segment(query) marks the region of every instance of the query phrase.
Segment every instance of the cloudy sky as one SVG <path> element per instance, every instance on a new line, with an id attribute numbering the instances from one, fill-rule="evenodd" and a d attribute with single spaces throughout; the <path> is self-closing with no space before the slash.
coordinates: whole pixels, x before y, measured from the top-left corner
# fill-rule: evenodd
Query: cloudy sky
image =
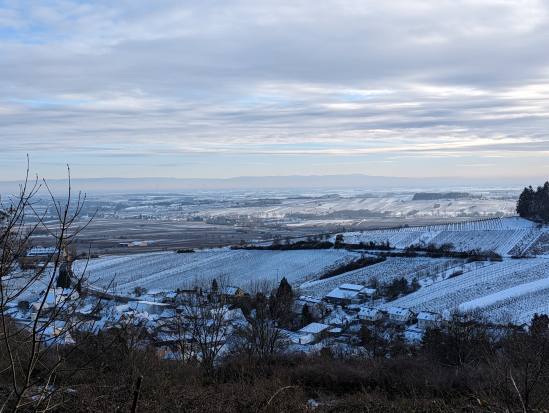
<path id="1" fill-rule="evenodd" d="M 21 179 L 29 153 L 34 171 L 49 178 L 61 178 L 68 162 L 76 177 L 230 177 L 246 175 L 335 174 L 357 173 L 392 176 L 524 176 L 541 178 L 549 174 L 549 2 L 540 0 L 323 0 L 208 0 L 46 1 L 0 0 L 0 180 Z"/>

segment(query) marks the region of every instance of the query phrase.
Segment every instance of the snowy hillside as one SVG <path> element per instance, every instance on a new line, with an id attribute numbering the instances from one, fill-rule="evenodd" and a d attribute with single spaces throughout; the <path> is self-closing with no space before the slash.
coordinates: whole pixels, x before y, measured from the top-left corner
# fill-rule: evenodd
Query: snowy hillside
<path id="1" fill-rule="evenodd" d="M 454 223 L 424 227 L 404 228 L 397 229 L 355 232 L 348 232 L 344 234 L 344 242 L 350 244 L 367 243 L 371 242 L 379 243 L 389 241 L 390 245 L 399 249 L 405 248 L 413 244 L 424 243 L 433 243 L 438 246 L 447 243 L 453 243 L 456 250 L 465 251 L 473 249 L 492 250 L 502 255 L 508 255 L 530 253 L 545 254 L 549 253 L 549 249 L 545 249 L 549 235 L 547 228 L 538 228 L 535 223 L 518 217 L 499 218 L 459 223 Z"/>
<path id="2" fill-rule="evenodd" d="M 374 282 L 378 285 L 390 284 L 395 278 L 405 278 L 409 283 L 416 280 L 421 287 L 418 291 L 389 302 L 375 304 L 387 309 L 392 306 L 410 307 L 414 312 L 425 311 L 442 312 L 447 309 L 460 308 L 464 310 L 478 309 L 495 321 L 511 320 L 518 322 L 529 320 L 535 312 L 544 313 L 549 312 L 549 229 L 520 218 L 499 218 L 471 222 L 412 228 L 343 233 L 345 243 L 388 242 L 400 249 L 419 242 L 440 244 L 452 242 L 457 250 L 468 251 L 474 249 L 493 250 L 505 257 L 503 261 L 468 262 L 460 258 L 388 257 L 386 261 L 322 280 L 321 275 L 327 271 L 358 258 L 360 254 L 341 249 L 272 251 L 250 250 L 220 250 L 181 254 L 170 252 L 105 257 L 91 260 L 85 273 L 94 287 L 105 287 L 114 278 L 119 292 L 127 294 L 137 286 L 158 291 L 171 291 L 188 286 L 200 278 L 208 282 L 214 278 L 226 278 L 228 283 L 246 288 L 253 281 L 268 280 L 273 285 L 284 276 L 301 294 L 320 299 L 343 283 L 370 285 Z M 85 261 L 77 261 L 74 266 L 77 272 L 84 270 Z M 512 255 L 524 255 L 529 258 L 511 259 Z"/>
<path id="3" fill-rule="evenodd" d="M 390 258 L 384 262 L 327 279 L 303 283 L 301 287 L 302 294 L 311 296 L 317 298 L 321 298 L 338 286 L 344 283 L 357 284 L 368 284 L 373 277 L 381 283 L 389 282 L 396 278 L 405 277 L 409 282 L 415 277 L 422 279 L 427 274 L 435 274 L 452 267 L 452 260 L 445 259 L 415 258 L 411 259 L 407 258 Z"/>
<path id="4" fill-rule="evenodd" d="M 342 250 L 259 251 L 253 250 L 222 250 L 187 254 L 165 253 L 156 253 L 106 257 L 90 261 L 85 273 L 90 276 L 90 284 L 97 286 L 107 286 L 114 276 L 118 290 L 128 292 L 138 286 L 153 290 L 171 291 L 183 287 L 197 278 L 203 278 L 208 282 L 215 277 L 226 277 L 229 284 L 240 286 L 247 285 L 250 281 L 268 279 L 272 281 L 276 280 L 278 268 L 278 278 L 286 277 L 293 284 L 314 278 L 328 267 L 338 264 L 348 262 L 360 255 Z M 75 267 L 76 272 L 82 271 L 85 261 L 77 261 Z"/>
<path id="5" fill-rule="evenodd" d="M 459 308 L 463 310 L 480 309 L 491 318 L 501 319 L 510 308 L 506 303 L 513 302 L 515 307 L 522 307 L 528 311 L 512 312 L 511 318 L 521 320 L 530 318 L 536 312 L 540 313 L 547 312 L 547 299 L 534 302 L 531 298 L 532 294 L 549 290 L 549 259 L 537 259 L 515 260 L 507 259 L 502 262 L 493 263 L 465 273 L 457 277 L 445 280 L 425 287 L 416 292 L 385 305 L 386 307 L 393 306 L 409 307 L 415 311 L 427 311 L 442 312 L 447 309 Z"/>

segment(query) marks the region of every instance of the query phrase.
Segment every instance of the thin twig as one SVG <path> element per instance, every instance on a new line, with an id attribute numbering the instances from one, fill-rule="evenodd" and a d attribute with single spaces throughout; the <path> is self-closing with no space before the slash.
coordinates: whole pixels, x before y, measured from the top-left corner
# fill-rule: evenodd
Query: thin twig
<path id="1" fill-rule="evenodd" d="M 511 371 L 509 372 L 511 381 L 515 390 L 516 391 L 522 406 L 522 409 L 523 413 L 527 413 L 527 410 L 520 392 L 518 388 L 512 375 Z"/>
<path id="2" fill-rule="evenodd" d="M 273 394 L 273 395 L 269 400 L 263 410 L 265 411 L 272 401 L 281 391 L 292 388 L 296 388 L 300 386 L 287 386 L 280 388 L 278 391 Z"/>

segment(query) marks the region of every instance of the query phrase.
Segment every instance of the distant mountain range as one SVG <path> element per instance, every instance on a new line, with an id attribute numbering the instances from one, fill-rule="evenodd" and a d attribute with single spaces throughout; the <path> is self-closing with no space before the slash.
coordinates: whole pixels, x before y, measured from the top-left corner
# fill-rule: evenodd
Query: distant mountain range
<path id="1" fill-rule="evenodd" d="M 222 179 L 176 178 L 151 177 L 147 178 L 72 178 L 72 188 L 81 191 L 90 193 L 99 192 L 151 192 L 213 190 L 263 189 L 276 188 L 325 188 L 329 189 L 346 188 L 371 188 L 375 189 L 388 188 L 416 188 L 486 186 L 515 186 L 537 185 L 543 183 L 537 178 L 485 178 L 439 177 L 414 178 L 400 177 L 374 176 L 358 174 L 347 174 L 349 175 L 275 176 L 253 177 L 247 176 Z M 66 192 L 67 186 L 67 179 L 48 179 L 48 185 L 53 192 Z M 22 181 L 0 181 L 0 193 L 14 193 Z"/>

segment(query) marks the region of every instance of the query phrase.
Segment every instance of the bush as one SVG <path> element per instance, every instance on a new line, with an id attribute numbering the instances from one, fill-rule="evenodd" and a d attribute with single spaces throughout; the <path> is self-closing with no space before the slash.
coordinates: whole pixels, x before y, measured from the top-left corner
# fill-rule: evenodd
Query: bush
<path id="1" fill-rule="evenodd" d="M 386 261 L 386 257 L 382 256 L 376 257 L 366 257 L 364 256 L 360 258 L 351 262 L 332 269 L 328 271 L 321 275 L 319 279 L 325 279 L 329 278 L 348 272 L 352 271 L 372 265 L 385 261 Z"/>
<path id="2" fill-rule="evenodd" d="M 463 274 L 463 270 L 456 270 L 458 271 L 455 271 L 451 274 L 448 276 L 448 279 L 456 277 Z"/>

